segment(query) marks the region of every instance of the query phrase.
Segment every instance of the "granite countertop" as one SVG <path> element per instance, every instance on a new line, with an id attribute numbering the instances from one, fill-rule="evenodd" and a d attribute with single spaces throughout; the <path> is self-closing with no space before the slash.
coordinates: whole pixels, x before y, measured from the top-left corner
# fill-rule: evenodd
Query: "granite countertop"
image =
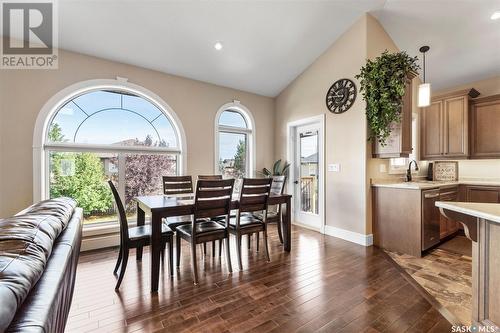
<path id="1" fill-rule="evenodd" d="M 436 203 L 437 207 L 480 218 L 495 222 L 500 223 L 500 204 L 492 203 L 482 203 L 460 202 L 438 201 Z"/>
<path id="2" fill-rule="evenodd" d="M 373 180 L 371 185 L 374 187 L 383 187 L 405 189 L 423 190 L 449 186 L 456 186 L 461 184 L 466 185 L 472 185 L 495 186 L 500 186 L 500 179 L 461 179 L 457 181 L 430 181 L 420 179 L 410 182 L 399 181 L 389 180 Z"/>

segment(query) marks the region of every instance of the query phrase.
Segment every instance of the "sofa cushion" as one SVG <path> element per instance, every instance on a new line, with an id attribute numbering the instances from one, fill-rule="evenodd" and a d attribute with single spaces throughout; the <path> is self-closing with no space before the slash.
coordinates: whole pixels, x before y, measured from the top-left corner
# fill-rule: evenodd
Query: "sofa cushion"
<path id="1" fill-rule="evenodd" d="M 68 197 L 44 201 L 34 205 L 13 217 L 0 220 L 0 304 L 0 333 L 5 330 L 31 290 L 42 274 L 49 258 L 55 241 L 67 225 L 76 206 L 76 202 Z"/>

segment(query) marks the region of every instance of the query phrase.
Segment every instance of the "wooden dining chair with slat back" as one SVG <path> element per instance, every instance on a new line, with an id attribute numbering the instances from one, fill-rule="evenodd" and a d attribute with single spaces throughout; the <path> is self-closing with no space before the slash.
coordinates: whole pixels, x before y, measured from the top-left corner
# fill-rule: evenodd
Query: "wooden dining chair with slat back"
<path id="1" fill-rule="evenodd" d="M 191 176 L 163 176 L 163 189 L 164 195 L 180 195 L 184 194 L 188 195 L 192 195 L 193 191 L 193 184 Z M 178 226 L 179 226 L 191 223 L 191 215 L 185 216 L 167 217 L 164 221 L 174 232 Z"/>
<path id="2" fill-rule="evenodd" d="M 268 208 L 268 200 L 270 193 L 272 178 L 262 178 L 256 179 L 248 178 L 244 178 L 240 194 L 239 207 L 236 217 L 230 218 L 229 229 L 229 233 L 235 235 L 237 247 L 238 263 L 239 269 L 242 270 L 241 247 L 242 235 L 258 234 L 263 231 L 265 247 L 267 261 L 270 261 L 267 237 L 267 229 L 266 220 Z M 257 218 L 252 214 L 256 212 L 262 212 L 263 219 Z"/>
<path id="3" fill-rule="evenodd" d="M 198 180 L 221 180 L 223 179 L 222 175 L 198 175 Z M 215 256 L 215 251 L 216 247 L 215 242 L 214 240 L 212 243 L 212 256 Z M 222 254 L 222 240 L 220 240 L 219 243 L 219 256 L 223 255 Z M 207 249 L 206 243 L 204 243 L 203 246 L 204 255 L 206 255 Z"/>
<path id="4" fill-rule="evenodd" d="M 225 244 L 226 259 L 229 272 L 232 272 L 230 257 L 228 226 L 234 181 L 234 179 L 229 179 L 225 180 L 198 180 L 196 187 L 194 206 L 194 214 L 191 224 L 179 226 L 176 232 L 177 262 L 179 268 L 180 260 L 181 238 L 190 243 L 191 249 L 193 280 L 196 285 L 198 282 L 198 277 L 196 245 L 210 241 L 219 240 L 224 240 Z M 226 225 L 222 225 L 210 219 L 220 216 L 225 216 Z"/>
<path id="5" fill-rule="evenodd" d="M 129 254 L 129 250 L 133 248 L 137 249 L 137 256 L 136 258 L 139 262 L 142 258 L 142 247 L 150 245 L 151 229 L 151 225 L 146 225 L 133 227 L 129 227 L 124 207 L 120 197 L 116 188 L 110 179 L 108 183 L 111 189 L 116 205 L 118 213 L 120 229 L 120 245 L 118 258 L 113 272 L 115 275 L 119 267 L 120 271 L 115 289 L 118 290 L 120 286 L 124 276 L 128 261 Z M 162 237 L 161 237 L 163 245 L 162 257 L 163 257 L 166 245 L 169 244 L 169 249 L 168 253 L 169 257 L 168 261 L 170 274 L 173 275 L 173 255 L 172 251 L 173 239 L 173 231 L 167 226 L 162 224 Z"/>
<path id="6" fill-rule="evenodd" d="M 282 224 L 281 215 L 281 205 L 273 205 L 268 208 L 267 217 L 266 221 L 268 224 L 272 223 L 276 223 L 277 225 L 278 234 L 280 242 L 283 244 Z M 272 195 L 279 195 L 283 194 L 284 189 L 286 182 L 286 176 L 282 175 L 278 176 L 273 176 L 272 181 L 270 193 Z M 252 215 L 262 220 L 263 218 L 263 212 L 257 212 Z M 259 241 L 257 237 L 257 251 L 258 249 L 258 243 Z"/>

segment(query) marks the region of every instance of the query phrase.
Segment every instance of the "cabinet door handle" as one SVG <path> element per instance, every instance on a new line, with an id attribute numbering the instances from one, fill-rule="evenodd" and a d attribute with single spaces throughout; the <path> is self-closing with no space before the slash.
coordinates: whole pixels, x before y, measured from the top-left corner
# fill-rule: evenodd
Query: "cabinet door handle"
<path id="1" fill-rule="evenodd" d="M 450 195 L 455 195 L 458 193 L 455 191 L 451 191 L 449 192 L 445 192 L 440 194 L 441 196 Z"/>
<path id="2" fill-rule="evenodd" d="M 439 197 L 439 193 L 435 194 L 426 194 L 425 193 L 424 198 L 430 198 L 428 199 L 432 198 L 436 198 Z"/>

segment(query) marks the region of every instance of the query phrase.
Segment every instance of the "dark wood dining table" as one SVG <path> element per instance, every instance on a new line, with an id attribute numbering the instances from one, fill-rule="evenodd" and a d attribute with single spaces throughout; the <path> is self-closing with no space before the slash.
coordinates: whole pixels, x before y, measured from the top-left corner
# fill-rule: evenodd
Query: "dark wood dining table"
<path id="1" fill-rule="evenodd" d="M 145 215 L 148 214 L 151 218 L 151 258 L 150 262 L 151 270 L 151 292 L 158 292 L 160 265 L 160 257 L 162 248 L 161 243 L 161 227 L 163 218 L 188 215 L 194 214 L 194 195 L 186 194 L 175 196 L 160 195 L 146 196 L 140 196 L 135 198 L 137 203 L 137 225 L 145 225 Z M 291 252 L 291 195 L 286 194 L 280 195 L 271 195 L 269 198 L 269 205 L 282 205 L 282 217 L 283 233 L 284 251 Z M 235 210 L 239 208 L 239 197 L 233 197 L 230 209 Z"/>

